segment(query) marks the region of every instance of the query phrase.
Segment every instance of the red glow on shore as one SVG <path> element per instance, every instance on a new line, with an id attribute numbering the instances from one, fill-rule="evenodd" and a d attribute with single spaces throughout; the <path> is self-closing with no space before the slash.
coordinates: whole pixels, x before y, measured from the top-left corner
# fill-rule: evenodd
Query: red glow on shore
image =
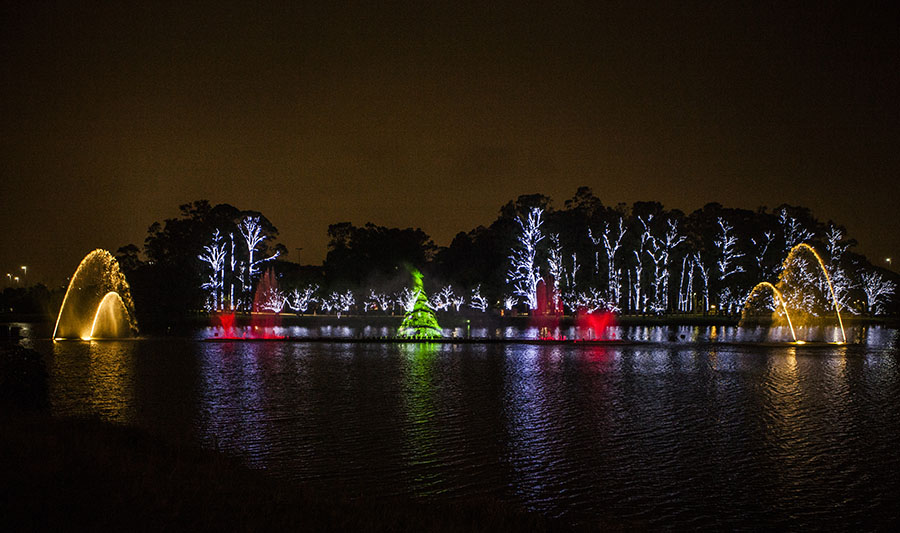
<path id="1" fill-rule="evenodd" d="M 223 314 L 217 315 L 223 330 L 223 336 L 226 338 L 234 338 L 234 324 L 235 316 L 233 312 L 228 314 Z"/>
<path id="2" fill-rule="evenodd" d="M 222 334 L 216 333 L 215 337 L 221 339 L 237 340 L 274 339 L 283 339 L 286 337 L 274 334 L 275 324 L 278 320 L 272 317 L 255 314 L 251 317 L 251 326 L 247 327 L 239 336 L 236 332 L 234 326 L 236 314 L 232 313 L 216 315 L 222 328 Z"/>
<path id="3" fill-rule="evenodd" d="M 602 311 L 594 313 L 579 312 L 576 318 L 576 326 L 579 338 L 590 340 L 606 340 L 606 329 L 615 325 L 615 314 L 608 311 Z"/>

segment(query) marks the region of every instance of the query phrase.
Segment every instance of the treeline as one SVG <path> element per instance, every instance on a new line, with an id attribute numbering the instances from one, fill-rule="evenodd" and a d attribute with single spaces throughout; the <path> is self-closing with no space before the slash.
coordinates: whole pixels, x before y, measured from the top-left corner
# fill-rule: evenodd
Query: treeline
<path id="1" fill-rule="evenodd" d="M 585 186 L 558 209 L 545 194 L 523 195 L 501 207 L 494 222 L 456 235 L 447 247 L 437 246 L 421 228 L 388 228 L 369 223 L 359 227 L 347 222 L 329 225 L 327 257 L 321 266 L 304 266 L 284 260 L 285 247 L 277 242 L 278 230 L 262 213 L 199 201 L 181 206 L 180 216 L 151 225 L 142 250 L 133 244 L 119 249 L 117 256 L 129 280 L 139 314 L 180 315 L 189 310 L 261 310 L 332 313 L 401 312 L 410 300 L 408 267 L 421 270 L 435 309 L 475 312 L 498 310 L 551 312 L 608 309 L 624 313 L 737 313 L 758 282 L 767 281 L 779 286 L 790 305 L 816 316 L 829 311 L 832 287 L 843 311 L 874 314 L 893 310 L 894 274 L 876 267 L 853 249 L 856 243 L 838 223 L 818 221 L 807 208 L 787 205 L 752 210 L 732 209 L 713 202 L 689 214 L 667 209 L 658 202 L 606 205 Z M 810 247 L 800 247 L 786 264 L 790 251 L 802 243 Z M 830 274 L 829 280 L 817 263 L 820 259 Z"/>

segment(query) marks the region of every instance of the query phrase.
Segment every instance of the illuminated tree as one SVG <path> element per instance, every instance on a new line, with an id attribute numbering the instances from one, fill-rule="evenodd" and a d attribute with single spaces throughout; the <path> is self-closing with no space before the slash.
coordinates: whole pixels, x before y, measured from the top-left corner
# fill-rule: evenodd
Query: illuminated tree
<path id="1" fill-rule="evenodd" d="M 455 311 L 459 312 L 460 308 L 465 302 L 465 297 L 462 295 L 456 295 L 454 294 L 450 300 L 450 305 L 453 306 Z"/>
<path id="2" fill-rule="evenodd" d="M 788 256 L 781 272 L 777 286 L 783 297 L 788 308 L 814 316 L 820 316 L 824 313 L 830 313 L 834 310 L 829 289 L 822 270 L 817 260 L 812 260 L 809 254 L 794 253 Z"/>
<path id="3" fill-rule="evenodd" d="M 336 307 L 337 313 L 338 318 L 340 318 L 342 313 L 348 313 L 352 308 L 355 304 L 355 298 L 353 293 L 349 289 L 347 291 L 339 295 Z"/>
<path id="4" fill-rule="evenodd" d="M 774 232 L 770 231 L 765 231 L 760 239 L 751 238 L 751 241 L 756 248 L 756 253 L 754 257 L 762 279 L 766 279 L 775 274 L 766 266 L 765 259 L 766 254 L 775 238 Z"/>
<path id="5" fill-rule="evenodd" d="M 662 312 L 668 309 L 669 281 L 671 277 L 671 264 L 673 253 L 676 247 L 685 241 L 686 237 L 679 233 L 677 221 L 671 219 L 667 221 L 667 230 L 663 238 L 656 240 L 656 257 L 654 261 L 656 268 L 656 286 L 657 290 L 656 299 L 658 312 Z"/>
<path id="6" fill-rule="evenodd" d="M 681 273 L 681 280 L 679 284 L 679 294 L 678 309 L 684 312 L 691 311 L 693 299 L 692 297 L 693 291 L 694 265 L 692 256 L 688 254 L 683 257 Z"/>
<path id="7" fill-rule="evenodd" d="M 485 312 L 488 306 L 487 300 L 483 296 L 481 293 L 481 286 L 479 283 L 472 291 L 470 298 L 470 304 L 469 304 L 471 308 L 482 312 Z"/>
<path id="8" fill-rule="evenodd" d="M 390 311 L 392 301 L 392 297 L 385 293 L 378 293 L 371 289 L 364 305 L 366 310 L 377 310 Z"/>
<path id="9" fill-rule="evenodd" d="M 617 253 L 621 246 L 626 230 L 623 217 L 618 217 L 618 228 L 613 230 L 609 224 L 604 224 L 604 231 L 602 238 L 607 258 L 608 272 L 608 281 L 607 298 L 617 305 L 621 302 L 621 270 L 616 269 L 615 265 Z"/>
<path id="10" fill-rule="evenodd" d="M 514 294 L 523 298 L 531 310 L 537 308 L 537 289 L 540 278 L 539 268 L 536 263 L 537 244 L 544 238 L 541 231 L 543 208 L 532 208 L 524 221 L 520 216 L 516 218 L 521 229 L 521 233 L 518 239 L 518 246 L 509 257 L 511 267 L 507 274 L 507 283 L 512 283 Z"/>
<path id="11" fill-rule="evenodd" d="M 709 268 L 702 259 L 700 252 L 694 252 L 693 259 L 694 265 L 698 272 L 703 283 L 702 297 L 703 303 L 703 310 L 705 314 L 709 309 Z"/>
<path id="12" fill-rule="evenodd" d="M 853 245 L 854 241 L 844 239 L 844 234 L 842 230 L 834 225 L 830 225 L 826 233 L 826 249 L 828 253 L 828 268 L 835 296 L 841 309 L 848 309 L 856 315 L 859 311 L 856 306 L 852 306 L 852 291 L 857 285 L 842 264 L 843 254 Z M 819 288 L 824 291 L 827 287 L 823 286 Z"/>
<path id="13" fill-rule="evenodd" d="M 866 296 L 866 309 L 869 314 L 881 314 L 884 310 L 884 305 L 887 301 L 894 293 L 896 285 L 893 281 L 885 279 L 880 273 L 873 271 L 861 271 L 859 274 L 861 281 L 861 287 Z"/>
<path id="14" fill-rule="evenodd" d="M 337 291 L 333 291 L 320 301 L 320 305 L 323 311 L 327 313 L 334 311 L 339 314 L 340 312 L 341 295 Z"/>
<path id="15" fill-rule="evenodd" d="M 223 310 L 224 296 L 223 292 L 224 286 L 224 282 L 226 251 L 226 245 L 220 231 L 217 229 L 213 232 L 212 243 L 203 247 L 203 253 L 197 256 L 200 260 L 209 265 L 210 272 L 207 281 L 201 285 L 202 288 L 211 291 L 207 300 L 207 310 Z"/>
<path id="16" fill-rule="evenodd" d="M 296 312 L 305 313 L 311 304 L 316 301 L 315 293 L 318 289 L 318 285 L 312 284 L 313 285 L 308 285 L 301 290 L 296 288 L 291 291 L 288 300 L 288 306 Z"/>
<path id="17" fill-rule="evenodd" d="M 736 261 L 745 255 L 737 250 L 738 238 L 733 234 L 734 227 L 723 218 L 719 216 L 718 223 L 720 230 L 714 242 L 719 258 L 716 263 L 719 272 L 718 277 L 720 282 L 719 307 L 728 312 L 733 312 L 742 304 L 740 296 L 736 293 L 734 288 L 726 285 L 725 280 L 729 277 L 744 271 L 743 267 Z"/>
<path id="18" fill-rule="evenodd" d="M 643 228 L 638 250 L 633 250 L 636 262 L 634 271 L 635 275 L 632 281 L 633 308 L 642 312 L 647 310 L 647 304 L 648 298 L 643 290 L 643 269 L 644 271 L 643 257 L 646 255 L 651 257 L 656 243 L 650 230 L 650 224 L 655 215 L 650 214 L 645 217 L 637 217 Z"/>
<path id="19" fill-rule="evenodd" d="M 415 304 L 418 296 L 415 291 L 407 287 L 406 286 L 394 296 L 395 308 L 398 308 L 405 313 L 411 310 Z"/>
<path id="20" fill-rule="evenodd" d="M 814 237 L 814 233 L 804 228 L 797 218 L 789 214 L 785 207 L 779 213 L 779 221 L 782 227 L 785 242 L 784 251 L 784 256 L 787 256 L 791 249 L 798 244 L 808 241 Z"/>
<path id="21" fill-rule="evenodd" d="M 265 262 L 273 260 L 280 255 L 280 251 L 276 250 L 272 256 L 258 259 L 253 259 L 261 244 L 267 237 L 263 232 L 263 228 L 260 220 L 261 216 L 246 216 L 238 223 L 238 228 L 246 243 L 248 251 L 248 259 L 246 263 L 246 268 L 245 289 L 251 284 L 253 279 L 259 272 L 259 265 Z"/>
<path id="22" fill-rule="evenodd" d="M 422 274 L 417 270 L 412 269 L 411 273 L 413 277 L 413 288 L 411 292 L 417 296 L 411 308 L 407 311 L 397 333 L 402 337 L 431 339 L 442 337 L 442 331 L 436 320 L 433 309 L 429 306 L 422 280 Z"/>
<path id="23" fill-rule="evenodd" d="M 269 286 L 265 290 L 259 299 L 259 310 L 264 310 L 279 313 L 283 310 L 287 302 L 287 298 L 277 287 Z"/>
<path id="24" fill-rule="evenodd" d="M 595 259 L 594 268 L 594 273 L 599 275 L 599 246 L 603 241 L 602 236 L 596 239 L 593 235 L 590 226 L 588 229 L 588 237 L 594 246 Z"/>
<path id="25" fill-rule="evenodd" d="M 435 310 L 445 310 L 449 308 L 455 298 L 455 293 L 451 285 L 445 286 L 429 300 L 429 306 Z"/>
<path id="26" fill-rule="evenodd" d="M 548 272 L 551 278 L 552 286 L 550 304 L 552 309 L 558 309 L 558 300 L 560 292 L 560 283 L 565 275 L 565 271 L 563 263 L 563 254 L 559 239 L 558 233 L 550 233 L 548 236 L 551 244 L 548 251 Z"/>
<path id="27" fill-rule="evenodd" d="M 566 302 L 569 307 L 573 310 L 582 310 L 589 313 L 592 313 L 603 309 L 615 312 L 619 310 L 613 302 L 607 301 L 604 294 L 596 288 L 591 288 L 586 292 L 579 292 L 571 297 L 571 300 Z"/>

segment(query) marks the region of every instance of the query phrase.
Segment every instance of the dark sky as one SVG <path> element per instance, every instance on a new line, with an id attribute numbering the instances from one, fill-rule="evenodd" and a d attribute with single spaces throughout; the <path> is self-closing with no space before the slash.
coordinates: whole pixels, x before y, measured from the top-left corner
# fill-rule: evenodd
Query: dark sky
<path id="1" fill-rule="evenodd" d="M 580 3 L 477 2 L 478 7 L 382 3 L 380 10 L 320 1 L 308 5 L 226 7 L 227 1 L 206 6 L 31 2 L 11 1 L 0 12 L 0 268 L 3 274 L 28 264 L 30 279 L 60 284 L 89 249 L 142 243 L 149 223 L 177 215 L 177 205 L 197 199 L 263 211 L 278 228 L 292 259 L 318 263 L 324 258 L 327 224 L 342 221 L 422 228 L 443 246 L 459 231 L 490 223 L 503 203 L 523 193 L 544 192 L 560 206 L 581 185 L 591 186 L 606 204 L 655 199 L 688 212 L 711 201 L 745 209 L 789 203 L 809 206 L 820 219 L 843 223 L 873 261 L 900 252 L 896 183 L 900 170 L 900 18 L 888 6 L 854 3 L 841 7 L 753 2 L 588 7 Z"/>

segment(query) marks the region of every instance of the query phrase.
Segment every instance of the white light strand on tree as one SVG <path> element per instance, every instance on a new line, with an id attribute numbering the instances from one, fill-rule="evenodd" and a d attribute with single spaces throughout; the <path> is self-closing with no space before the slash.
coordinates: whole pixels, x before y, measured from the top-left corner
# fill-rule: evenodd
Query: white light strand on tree
<path id="1" fill-rule="evenodd" d="M 612 230 L 609 224 L 604 224 L 604 231 L 602 238 L 608 261 L 607 298 L 618 306 L 621 302 L 621 289 L 622 285 L 621 276 L 621 270 L 615 268 L 615 262 L 617 253 L 622 244 L 622 241 L 626 231 L 623 217 L 619 217 L 617 230 Z"/>
<path id="2" fill-rule="evenodd" d="M 532 208 L 524 221 L 520 216 L 516 219 L 522 231 L 518 239 L 519 245 L 509 257 L 511 267 L 507 274 L 507 283 L 512 283 L 514 294 L 522 297 L 531 309 L 537 309 L 537 289 L 540 278 L 539 268 L 536 263 L 537 244 L 544 238 L 541 230 L 543 209 L 539 208 Z"/>
<path id="3" fill-rule="evenodd" d="M 245 281 L 245 292 L 253 280 L 253 278 L 260 272 L 259 265 L 265 262 L 273 260 L 280 255 L 280 251 L 276 251 L 272 256 L 254 260 L 254 256 L 258 247 L 267 237 L 262 231 L 262 227 L 259 216 L 245 216 L 239 223 L 238 228 L 241 234 L 244 238 L 248 249 L 247 274 L 247 278 Z"/>
<path id="4" fill-rule="evenodd" d="M 260 297 L 260 310 L 271 311 L 279 314 L 283 309 L 287 301 L 287 297 L 276 287 L 267 287 Z"/>
<path id="5" fill-rule="evenodd" d="M 210 291 L 210 295 L 207 302 L 207 310 L 213 310 L 218 311 L 224 308 L 224 296 L 223 292 L 224 286 L 224 273 L 226 254 L 226 245 L 220 232 L 217 228 L 213 233 L 212 244 L 203 247 L 204 253 L 198 255 L 198 258 L 209 265 L 210 273 L 207 281 L 201 287 Z"/>
<path id="6" fill-rule="evenodd" d="M 481 293 L 481 286 L 479 283 L 472 291 L 470 298 L 470 302 L 469 306 L 473 309 L 477 310 L 481 312 L 485 312 L 488 306 L 487 301 Z"/>
<path id="7" fill-rule="evenodd" d="M 348 313 L 355 304 L 355 298 L 351 290 L 347 290 L 346 292 L 340 295 L 337 307 L 338 311 L 338 318 L 340 318 L 342 312 Z"/>
<path id="8" fill-rule="evenodd" d="M 861 281 L 861 287 L 866 296 L 866 311 L 870 314 L 881 314 L 884 310 L 884 305 L 893 294 L 896 288 L 896 284 L 892 281 L 884 278 L 880 273 L 872 271 L 861 271 L 859 274 Z"/>
<path id="9" fill-rule="evenodd" d="M 448 285 L 443 287 L 440 291 L 434 294 L 429 301 L 429 305 L 435 310 L 443 311 L 449 308 L 455 296 L 454 290 L 451 285 Z"/>
<path id="10" fill-rule="evenodd" d="M 552 288 L 550 302 L 551 309 L 558 309 L 558 299 L 560 292 L 560 285 L 565 275 L 565 271 L 563 263 L 563 254 L 559 239 L 558 233 L 549 233 L 548 236 L 551 244 L 548 250 L 548 272 L 551 278 L 552 284 Z"/>
<path id="11" fill-rule="evenodd" d="M 863 311 L 856 306 L 852 306 L 852 291 L 857 285 L 843 266 L 843 255 L 854 243 L 844 240 L 844 231 L 832 224 L 826 232 L 826 247 L 829 259 L 828 266 L 832 287 L 840 309 L 847 309 L 856 314 Z M 827 280 L 823 279 L 822 291 L 827 290 Z"/>
<path id="12" fill-rule="evenodd" d="M 644 268 L 643 259 L 645 255 L 650 256 L 653 260 L 653 250 L 655 246 L 655 240 L 651 233 L 650 224 L 655 216 L 650 213 L 645 219 L 639 216 L 636 218 L 642 225 L 643 229 L 638 250 L 633 250 L 636 260 L 635 271 L 635 275 L 632 281 L 634 294 L 634 306 L 637 311 L 644 312 L 647 310 L 648 297 L 642 283 L 644 278 L 643 273 Z"/>
<path id="13" fill-rule="evenodd" d="M 738 240 L 733 233 L 733 226 L 720 216 L 718 219 L 719 231 L 714 243 L 718 251 L 718 259 L 716 263 L 719 273 L 718 278 L 720 282 L 719 303 L 719 308 L 729 313 L 735 312 L 735 307 L 739 304 L 740 297 L 733 287 L 726 286 L 725 279 L 738 273 L 744 272 L 744 268 L 736 261 L 745 255 L 737 250 Z"/>
<path id="14" fill-rule="evenodd" d="M 703 282 L 702 301 L 703 299 L 703 310 L 705 314 L 709 309 L 709 266 L 703 261 L 699 252 L 694 252 L 693 257 L 695 266 L 700 275 L 700 278 Z"/>
<path id="15" fill-rule="evenodd" d="M 293 289 L 290 294 L 288 301 L 288 306 L 296 312 L 305 313 L 311 304 L 316 301 L 315 294 L 318 289 L 318 285 L 312 284 L 313 285 L 308 285 L 302 289 Z"/>
<path id="16" fill-rule="evenodd" d="M 751 238 L 751 241 L 756 248 L 756 253 L 755 258 L 761 279 L 767 279 L 774 275 L 774 272 L 766 266 L 765 259 L 766 254 L 775 237 L 774 231 L 765 231 L 761 239 Z"/>
<path id="17" fill-rule="evenodd" d="M 785 242 L 784 251 L 784 256 L 787 256 L 791 249 L 798 244 L 805 242 L 813 238 L 815 234 L 803 227 L 797 218 L 788 214 L 787 209 L 783 208 L 779 213 L 779 221 L 782 227 Z"/>
<path id="18" fill-rule="evenodd" d="M 370 289 L 369 295 L 364 304 L 366 310 L 375 310 L 390 311 L 392 300 L 391 296 L 385 293 L 376 292 L 374 289 Z"/>
<path id="19" fill-rule="evenodd" d="M 669 281 L 671 277 L 671 258 L 676 247 L 686 240 L 686 237 L 680 234 L 678 228 L 678 224 L 676 220 L 667 220 L 667 229 L 664 239 L 657 239 L 657 247 L 660 251 L 662 269 L 661 278 L 658 283 L 659 294 L 657 296 L 657 301 L 659 302 L 660 312 L 664 312 L 668 310 L 669 304 Z"/>
<path id="20" fill-rule="evenodd" d="M 405 313 L 410 311 L 414 308 L 418 295 L 418 291 L 414 291 L 407 287 L 405 287 L 395 295 L 395 306 Z"/>

